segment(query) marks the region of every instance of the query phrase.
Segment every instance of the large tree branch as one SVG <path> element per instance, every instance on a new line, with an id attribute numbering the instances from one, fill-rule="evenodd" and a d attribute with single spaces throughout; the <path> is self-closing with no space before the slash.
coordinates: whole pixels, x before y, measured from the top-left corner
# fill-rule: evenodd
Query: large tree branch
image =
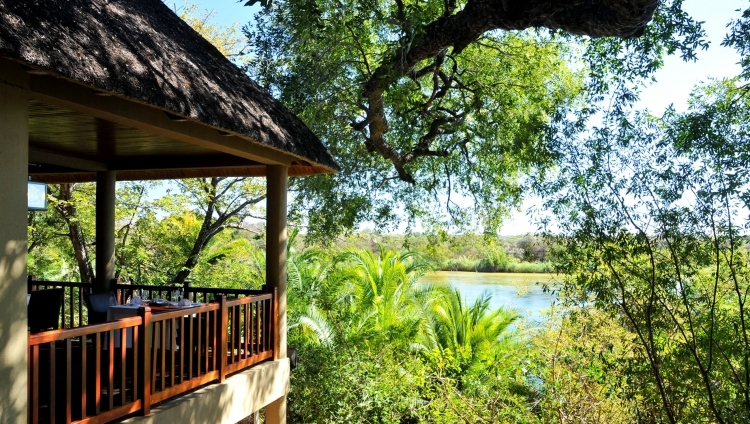
<path id="1" fill-rule="evenodd" d="M 470 0 L 463 9 L 455 13 L 446 1 L 446 14 L 411 34 L 420 34 L 405 42 L 384 60 L 365 83 L 362 95 L 367 104 L 366 115 L 361 121 L 352 123 L 353 129 L 364 132 L 367 127 L 367 147 L 393 163 L 401 180 L 414 184 L 414 179 L 405 169 L 405 156 L 386 140 L 388 125 L 383 95 L 394 82 L 405 76 L 415 79 L 420 76 L 439 69 L 441 53 L 452 47 L 453 54 L 459 53 L 491 29 L 520 30 L 533 27 L 540 28 L 561 29 L 572 33 L 597 37 L 609 36 L 630 37 L 641 35 L 650 20 L 660 0 L 559 0 L 552 2 L 545 0 Z M 435 63 L 419 70 L 414 69 L 417 64 L 431 58 L 436 58 Z"/>

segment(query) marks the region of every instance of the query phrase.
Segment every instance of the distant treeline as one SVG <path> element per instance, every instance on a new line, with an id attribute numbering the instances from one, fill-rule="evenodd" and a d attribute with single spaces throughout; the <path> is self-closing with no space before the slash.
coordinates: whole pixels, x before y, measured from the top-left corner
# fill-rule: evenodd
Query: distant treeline
<path id="1" fill-rule="evenodd" d="M 377 252 L 379 246 L 387 250 L 407 250 L 419 252 L 434 263 L 437 270 L 456 271 L 537 273 L 553 272 L 553 266 L 547 259 L 551 247 L 543 238 L 529 234 L 516 236 L 488 237 L 480 234 L 468 233 L 454 235 L 443 232 L 435 234 L 382 234 L 375 232 L 359 232 L 349 236 L 338 238 L 333 247 L 337 249 L 365 249 Z M 301 251 L 304 245 L 304 236 L 300 235 L 296 243 Z"/>

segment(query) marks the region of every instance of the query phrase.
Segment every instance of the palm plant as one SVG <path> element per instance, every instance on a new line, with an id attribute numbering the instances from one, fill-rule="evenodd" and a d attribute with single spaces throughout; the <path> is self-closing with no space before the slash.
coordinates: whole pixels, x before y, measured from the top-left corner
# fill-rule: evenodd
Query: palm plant
<path id="1" fill-rule="evenodd" d="M 347 302 L 349 319 L 348 323 L 349 337 L 354 338 L 372 340 L 379 338 L 383 341 L 413 343 L 421 332 L 426 329 L 428 323 L 425 305 L 430 303 L 433 290 L 428 286 L 420 286 L 417 281 L 428 271 L 432 269 L 430 263 L 414 252 L 383 251 L 381 247 L 378 254 L 368 250 L 348 250 L 341 257 L 340 268 L 344 272 L 343 278 L 347 285 L 348 296 L 341 299 Z"/>
<path id="2" fill-rule="evenodd" d="M 451 357 L 458 361 L 459 373 L 463 374 L 467 371 L 471 374 L 479 372 L 488 367 L 496 364 L 506 357 L 514 343 L 513 337 L 509 332 L 509 327 L 519 317 L 514 311 L 501 308 L 490 310 L 491 294 L 485 291 L 470 307 L 457 288 L 451 288 L 443 291 L 438 301 L 433 304 L 433 326 L 428 338 L 425 342 L 425 347 L 433 352 L 437 352 L 441 358 Z"/>
<path id="3" fill-rule="evenodd" d="M 371 346 L 382 343 L 411 345 L 419 339 L 422 332 L 429 330 L 429 306 L 434 296 L 432 287 L 419 285 L 418 281 L 432 266 L 415 252 L 401 253 L 381 250 L 377 254 L 367 250 L 348 250 L 333 260 L 334 266 L 314 275 L 319 280 L 308 283 L 307 287 L 318 287 L 317 293 L 307 299 L 305 311 L 299 317 L 297 323 L 305 334 L 314 335 L 318 343 L 327 344 L 338 343 L 343 344 L 363 342 Z M 302 273 L 297 274 L 302 278 Z"/>

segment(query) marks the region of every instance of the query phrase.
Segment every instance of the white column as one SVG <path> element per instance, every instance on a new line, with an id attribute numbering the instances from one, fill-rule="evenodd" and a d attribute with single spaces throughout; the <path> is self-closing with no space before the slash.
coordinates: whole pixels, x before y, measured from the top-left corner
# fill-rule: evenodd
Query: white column
<path id="1" fill-rule="evenodd" d="M 287 228 L 287 187 L 288 169 L 284 166 L 267 166 L 267 219 L 266 276 L 269 287 L 277 289 L 278 316 L 276 352 L 276 360 L 286 360 L 287 338 L 286 305 L 286 270 Z M 266 423 L 271 424 L 286 424 L 286 395 L 266 406 Z"/>
<path id="2" fill-rule="evenodd" d="M 0 60 L 0 197 L 0 280 L 0 329 L 0 423 L 27 423 L 27 319 L 26 296 L 27 256 L 27 189 L 28 167 L 28 77 L 20 66 Z"/>
<path id="3" fill-rule="evenodd" d="M 96 189 L 96 279 L 94 292 L 105 292 L 111 290 L 111 282 L 114 277 L 115 249 L 115 210 L 116 188 L 116 172 L 110 171 L 97 172 Z"/>

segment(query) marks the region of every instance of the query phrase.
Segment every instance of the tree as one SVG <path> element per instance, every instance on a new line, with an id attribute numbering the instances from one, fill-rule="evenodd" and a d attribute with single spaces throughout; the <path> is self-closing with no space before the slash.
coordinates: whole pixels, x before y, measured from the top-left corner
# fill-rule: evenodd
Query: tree
<path id="1" fill-rule="evenodd" d="M 670 110 L 662 118 L 615 109 L 585 137 L 569 142 L 558 172 L 539 186 L 548 210 L 562 234 L 554 238 L 561 244 L 555 256 L 560 269 L 570 275 L 562 292 L 570 304 L 590 305 L 606 313 L 610 320 L 633 334 L 635 356 L 618 360 L 628 365 L 624 372 L 629 381 L 638 383 L 629 387 L 630 395 L 640 400 L 641 408 L 654 414 L 649 418 L 669 422 L 743 422 L 750 416 L 750 310 L 747 306 L 750 279 L 747 244 L 743 234 L 748 227 L 747 212 L 750 203 L 747 138 L 750 115 L 746 79 L 729 79 L 698 87 L 691 97 L 689 111 L 683 115 Z M 747 35 L 749 11 L 733 27 L 732 38 L 742 31 Z"/>
<path id="2" fill-rule="evenodd" d="M 182 285 L 199 260 L 201 254 L 213 237 L 229 227 L 242 229 L 241 225 L 245 218 L 252 216 L 255 211 L 251 208 L 266 198 L 265 189 L 258 184 L 258 179 L 248 178 L 238 178 L 212 177 L 214 178 L 181 180 L 177 182 L 180 189 L 179 197 L 185 196 L 192 206 L 196 208 L 195 212 L 200 220 L 201 224 L 190 250 L 182 266 L 172 279 L 171 285 Z"/>
<path id="3" fill-rule="evenodd" d="M 93 232 L 92 226 L 94 217 L 91 213 L 93 206 L 90 200 L 93 194 L 92 186 L 88 183 L 84 185 L 65 183 L 52 187 L 52 204 L 55 210 L 64 221 L 67 227 L 67 231 L 74 255 L 80 278 L 82 282 L 93 282 L 95 277 L 89 250 L 92 240 L 88 238 Z M 84 208 L 84 214 L 79 213 L 80 208 Z M 86 223 L 89 227 L 84 230 Z"/>
<path id="4" fill-rule="evenodd" d="M 211 10 L 205 9 L 199 12 L 198 5 L 188 0 L 182 0 L 180 7 L 176 3 L 172 3 L 172 7 L 176 14 L 192 28 L 204 38 L 217 48 L 222 54 L 239 65 L 245 64 L 249 60 L 248 55 L 247 39 L 242 35 L 241 29 L 237 23 L 229 25 L 219 25 L 212 22 L 216 15 L 215 10 Z M 170 3 L 165 0 L 165 3 Z"/>
<path id="5" fill-rule="evenodd" d="M 275 1 L 260 14 L 250 36 L 255 58 L 249 66 L 250 73 L 288 106 L 325 140 L 344 168 L 339 175 L 310 178 L 293 182 L 298 195 L 292 212 L 307 214 L 311 233 L 319 237 L 330 236 L 366 220 L 383 223 L 424 218 L 427 225 L 478 224 L 491 233 L 522 194 L 519 178 L 534 169 L 552 166 L 559 132 L 580 128 L 597 107 L 591 103 L 622 81 L 639 83 L 660 66 L 662 55 L 680 49 L 687 59 L 702 43 L 700 26 L 680 11 L 680 0 L 661 2 L 652 24 L 646 26 L 658 2 L 650 0 L 623 2 L 595 1 L 591 2 L 449 1 L 340 2 Z M 610 36 L 641 38 L 587 40 L 568 33 Z M 525 28 L 546 28 L 550 30 L 515 32 Z M 628 102 L 634 92 L 621 91 Z M 577 117 L 566 126 L 572 111 Z"/>

